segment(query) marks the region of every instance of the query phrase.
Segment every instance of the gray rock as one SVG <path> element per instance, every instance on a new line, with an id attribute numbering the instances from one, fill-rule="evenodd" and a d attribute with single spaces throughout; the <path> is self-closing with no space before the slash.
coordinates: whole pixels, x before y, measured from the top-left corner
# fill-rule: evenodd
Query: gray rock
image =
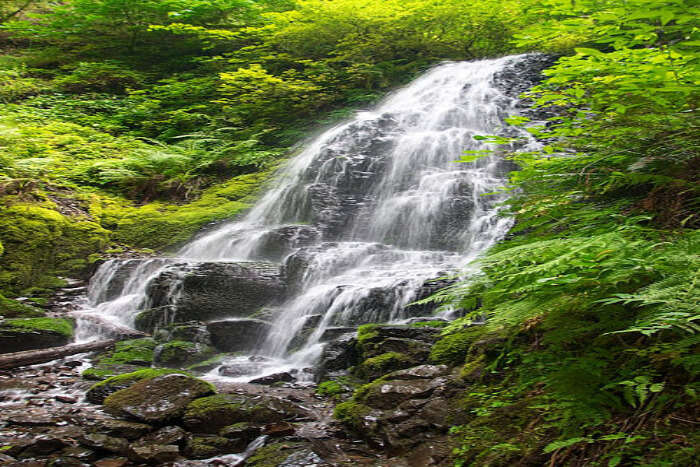
<path id="1" fill-rule="evenodd" d="M 183 419 L 185 428 L 190 431 L 200 433 L 218 433 L 221 429 L 239 422 L 246 422 L 256 424 L 267 424 L 309 416 L 306 411 L 288 401 L 268 396 L 250 396 L 234 394 L 218 394 L 213 396 L 202 398 L 194 401 L 188 406 Z"/>
<path id="2" fill-rule="evenodd" d="M 331 464 L 326 463 L 320 456 L 311 450 L 306 449 L 304 450 L 296 452 L 287 457 L 287 458 L 277 465 L 277 467 L 321 467 L 330 466 Z"/>
<path id="3" fill-rule="evenodd" d="M 154 432 L 147 434 L 137 441 L 141 444 L 176 445 L 183 445 L 187 437 L 187 432 L 179 426 L 166 426 Z"/>
<path id="4" fill-rule="evenodd" d="M 174 322 L 182 322 L 194 320 L 203 321 L 226 317 L 243 317 L 250 316 L 262 307 L 279 303 L 285 298 L 285 285 L 282 279 L 279 266 L 271 263 L 255 262 L 245 262 L 229 263 L 217 262 L 215 263 L 192 263 L 171 265 L 149 284 L 147 293 L 154 308 L 170 306 L 170 294 L 176 287 L 179 291 L 179 297 L 170 319 Z"/>
<path id="5" fill-rule="evenodd" d="M 140 444 L 129 447 L 129 458 L 133 461 L 154 465 L 158 465 L 169 462 L 175 461 L 180 455 L 180 448 L 176 445 L 146 444 Z"/>
<path id="6" fill-rule="evenodd" d="M 116 454 L 126 454 L 129 447 L 129 442 L 126 438 L 113 437 L 101 434 L 87 434 L 80 439 L 80 443 L 83 445 L 96 450 L 108 452 Z"/>
<path id="7" fill-rule="evenodd" d="M 153 430 L 153 427 L 149 425 L 141 423 L 115 419 L 108 418 L 106 419 L 98 419 L 92 427 L 96 432 L 110 436 L 124 438 L 131 441 L 141 437 Z"/>
<path id="8" fill-rule="evenodd" d="M 295 380 L 295 379 L 290 373 L 286 372 L 281 372 L 254 379 L 248 382 L 251 384 L 269 385 L 280 382 L 291 382 Z"/>
<path id="9" fill-rule="evenodd" d="M 261 427 L 247 422 L 239 422 L 222 428 L 219 432 L 219 436 L 234 439 L 242 439 L 248 442 L 252 441 L 261 434 Z"/>
<path id="10" fill-rule="evenodd" d="M 270 323 L 261 320 L 253 319 L 236 319 L 211 322 L 206 326 L 211 335 L 212 344 L 220 351 L 229 352 L 250 351 L 256 348 L 260 342 L 267 334 L 271 327 Z"/>

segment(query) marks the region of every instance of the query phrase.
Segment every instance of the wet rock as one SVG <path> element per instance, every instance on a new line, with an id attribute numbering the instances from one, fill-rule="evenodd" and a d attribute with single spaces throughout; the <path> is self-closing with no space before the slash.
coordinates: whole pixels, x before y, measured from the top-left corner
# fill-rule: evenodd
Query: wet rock
<path id="1" fill-rule="evenodd" d="M 98 419 L 92 427 L 93 430 L 101 434 L 104 434 L 115 437 L 124 438 L 131 441 L 141 437 L 153 430 L 153 427 L 149 425 L 141 423 L 115 419 L 107 418 L 105 419 Z"/>
<path id="2" fill-rule="evenodd" d="M 354 334 L 357 329 L 353 327 L 327 327 L 324 331 L 320 338 L 320 342 L 327 342 L 335 340 L 344 335 L 349 334 Z"/>
<path id="3" fill-rule="evenodd" d="M 176 340 L 159 345 L 154 352 L 154 363 L 158 366 L 174 368 L 183 368 L 208 359 L 213 356 L 216 352 L 213 348 L 205 344 Z"/>
<path id="4" fill-rule="evenodd" d="M 290 373 L 286 372 L 281 372 L 254 379 L 250 381 L 250 384 L 271 385 L 280 382 L 291 382 L 295 380 L 295 379 Z"/>
<path id="5" fill-rule="evenodd" d="M 214 263 L 192 263 L 171 265 L 152 281 L 147 292 L 154 308 L 170 306 L 169 297 L 172 290 L 179 289 L 179 297 L 170 319 L 176 322 L 181 322 L 194 320 L 203 321 L 225 317 L 245 317 L 255 313 L 260 307 L 281 302 L 285 294 L 285 286 L 280 273 L 279 266 L 271 263 L 255 262 L 245 262 L 229 263 L 218 262 Z"/>
<path id="6" fill-rule="evenodd" d="M 198 435 L 189 438 L 185 447 L 184 453 L 187 458 L 198 459 L 205 459 L 224 454 L 231 454 L 244 451 L 246 443 L 238 439 L 230 439 L 218 436 L 210 435 Z"/>
<path id="7" fill-rule="evenodd" d="M 241 439 L 247 442 L 253 441 L 256 438 L 261 435 L 261 427 L 247 422 L 240 422 L 225 427 L 220 430 L 218 434 L 223 437 L 233 439 Z"/>
<path id="8" fill-rule="evenodd" d="M 166 426 L 152 433 L 146 435 L 137 441 L 141 444 L 176 445 L 183 445 L 187 437 L 187 432 L 179 426 Z"/>
<path id="9" fill-rule="evenodd" d="M 185 341 L 207 345 L 211 345 L 211 341 L 209 332 L 205 324 L 200 322 L 190 322 L 181 324 L 174 325 L 164 330 L 167 334 L 165 340 L 170 341 Z"/>
<path id="10" fill-rule="evenodd" d="M 96 467 L 123 467 L 129 463 L 129 459 L 122 457 L 116 458 L 109 458 L 103 459 L 96 461 L 93 465 Z"/>
<path id="11" fill-rule="evenodd" d="M 211 322 L 207 326 L 211 336 L 212 343 L 218 350 L 226 352 L 252 351 L 267 334 L 271 327 L 270 323 L 261 320 L 253 319 L 236 319 Z"/>
<path id="12" fill-rule="evenodd" d="M 129 447 L 129 443 L 127 439 L 123 438 L 109 436 L 95 433 L 96 434 L 89 434 L 85 435 L 80 439 L 80 443 L 85 446 L 100 451 L 108 452 L 116 454 L 126 454 Z"/>
<path id="13" fill-rule="evenodd" d="M 78 398 L 74 396 L 64 395 L 58 395 L 54 397 L 56 401 L 68 404 L 73 404 L 77 402 L 78 402 Z"/>
<path id="14" fill-rule="evenodd" d="M 285 422 L 276 423 L 265 425 L 261 433 L 270 437 L 279 437 L 292 436 L 295 432 L 295 427 L 291 423 Z"/>
<path id="15" fill-rule="evenodd" d="M 141 463 L 145 463 L 153 465 L 158 465 L 169 462 L 175 461 L 180 455 L 180 448 L 176 445 L 146 444 L 139 444 L 130 447 L 129 452 L 129 459 Z"/>
<path id="16" fill-rule="evenodd" d="M 69 446 L 63 449 L 60 454 L 60 458 L 70 458 L 75 459 L 81 462 L 91 464 L 98 457 L 95 451 L 84 446 L 79 445 L 75 446 Z"/>
<path id="17" fill-rule="evenodd" d="M 183 418 L 185 428 L 192 432 L 203 433 L 217 433 L 223 428 L 239 422 L 245 422 L 263 424 L 278 422 L 307 416 L 306 411 L 288 401 L 267 396 L 253 396 L 229 394 L 219 394 L 214 396 L 206 397 L 196 400 L 189 404 Z"/>
<path id="18" fill-rule="evenodd" d="M 411 381 L 384 381 L 371 384 L 363 398 L 363 402 L 369 406 L 374 408 L 386 410 L 394 408 L 400 403 L 406 400 L 417 398 L 426 398 L 433 392 L 434 388 L 431 381 L 421 380 L 415 380 Z"/>
<path id="19" fill-rule="evenodd" d="M 39 435 L 32 438 L 29 444 L 25 445 L 18 457 L 23 458 L 30 458 L 49 455 L 50 454 L 60 450 L 67 446 L 66 441 L 50 435 Z"/>
<path id="20" fill-rule="evenodd" d="M 278 464 L 277 467 L 311 467 L 309 466 L 321 467 L 330 466 L 331 464 L 326 463 L 319 455 L 310 450 L 307 449 L 295 452 Z"/>
<path id="21" fill-rule="evenodd" d="M 253 375 L 259 372 L 262 367 L 259 363 L 251 362 L 239 362 L 231 364 L 222 365 L 218 372 L 220 375 L 230 377 L 238 377 L 250 375 Z"/>
<path id="22" fill-rule="evenodd" d="M 450 372 L 449 368 L 445 365 L 421 365 L 406 369 L 396 371 L 386 375 L 386 379 L 395 380 L 434 379 L 443 376 L 447 376 Z"/>
<path id="23" fill-rule="evenodd" d="M 15 458 L 8 455 L 2 454 L 0 454 L 0 465 L 5 465 L 16 461 L 16 459 Z"/>
<path id="24" fill-rule="evenodd" d="M 161 424 L 180 418 L 188 405 L 195 399 L 212 394 L 214 391 L 211 385 L 201 380 L 180 374 L 169 374 L 138 382 L 127 388 L 116 392 L 105 399 L 104 404 L 107 411 L 115 415 L 134 419 L 148 423 Z"/>
<path id="25" fill-rule="evenodd" d="M 264 233 L 252 255 L 257 258 L 274 261 L 279 261 L 284 257 L 295 249 L 314 244 L 320 239 L 321 233 L 317 228 L 307 225 L 289 225 L 276 228 Z"/>
<path id="26" fill-rule="evenodd" d="M 330 373 L 344 370 L 356 365 L 360 361 L 360 356 L 356 346 L 357 342 L 354 331 L 353 333 L 344 334 L 336 338 L 327 344 L 324 348 L 318 364 L 318 372 L 317 381 L 325 380 Z"/>

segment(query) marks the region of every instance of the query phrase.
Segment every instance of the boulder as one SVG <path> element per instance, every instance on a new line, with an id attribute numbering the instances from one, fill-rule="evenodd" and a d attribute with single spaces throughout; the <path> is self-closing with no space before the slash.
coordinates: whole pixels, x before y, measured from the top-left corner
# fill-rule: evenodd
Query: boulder
<path id="1" fill-rule="evenodd" d="M 296 419 L 307 416 L 306 411 L 288 401 L 268 396 L 250 396 L 234 394 L 219 394 L 198 399 L 188 405 L 183 419 L 185 428 L 192 432 L 203 433 L 218 433 L 223 428 L 241 422 L 264 424 Z"/>
<path id="2" fill-rule="evenodd" d="M 320 240 L 321 234 L 317 228 L 307 225 L 288 225 L 273 229 L 263 233 L 251 256 L 259 259 L 271 261 L 279 261 L 294 250 L 301 247 L 312 245 Z"/>
<path id="3" fill-rule="evenodd" d="M 180 457 L 180 448 L 176 445 L 146 444 L 140 444 L 129 447 L 128 458 L 135 462 L 155 465 L 159 465 L 174 461 Z"/>
<path id="4" fill-rule="evenodd" d="M 225 427 L 220 430 L 218 434 L 223 437 L 234 439 L 241 439 L 247 442 L 252 441 L 261 435 L 262 427 L 246 422 L 240 422 Z"/>
<path id="5" fill-rule="evenodd" d="M 159 366 L 174 368 L 182 368 L 208 359 L 213 356 L 216 352 L 213 348 L 208 345 L 199 343 L 176 340 L 159 345 L 154 352 L 154 363 Z"/>
<path id="6" fill-rule="evenodd" d="M 86 399 L 90 402 L 96 404 L 102 404 L 107 396 L 120 390 L 128 388 L 133 384 L 139 381 L 167 374 L 180 373 L 180 370 L 166 369 L 146 369 L 142 368 L 135 371 L 128 371 L 123 374 L 115 375 L 97 383 L 90 387 L 86 393 Z"/>
<path id="7" fill-rule="evenodd" d="M 113 437 L 106 435 L 94 433 L 95 434 L 87 434 L 80 439 L 81 444 L 95 450 L 117 454 L 126 454 L 129 447 L 129 442 L 125 438 Z"/>
<path id="8" fill-rule="evenodd" d="M 179 426 L 165 426 L 154 432 L 147 434 L 138 440 L 137 444 L 146 444 L 169 445 L 183 445 L 187 437 L 187 432 Z"/>
<path id="9" fill-rule="evenodd" d="M 250 316 L 263 306 L 281 303 L 284 299 L 286 290 L 278 265 L 264 262 L 208 263 L 173 264 L 167 267 L 149 284 L 147 292 L 152 308 L 162 309 L 164 313 L 172 313 L 169 317 L 171 322 L 204 321 L 226 317 L 243 317 Z M 178 291 L 178 299 L 176 305 L 171 305 L 171 295 L 174 290 Z M 152 316 L 149 322 L 158 322 Z"/>
<path id="10" fill-rule="evenodd" d="M 277 373 L 253 379 L 254 380 L 249 381 L 250 384 L 270 385 L 281 382 L 291 382 L 295 380 L 294 376 L 288 372 L 281 372 Z"/>
<path id="11" fill-rule="evenodd" d="M 189 376 L 175 373 L 144 380 L 138 382 L 125 389 L 116 392 L 107 397 L 104 402 L 105 408 L 108 412 L 117 416 L 132 418 L 147 423 L 162 424 L 179 419 L 183 414 L 187 406 L 194 400 L 215 393 L 213 386 L 206 382 Z"/>
<path id="12" fill-rule="evenodd" d="M 62 346 L 67 345 L 73 339 L 73 323 L 67 319 L 55 318 L 26 318 L 24 319 L 8 319 L 0 322 L 0 353 L 8 353 Z"/>
<path id="13" fill-rule="evenodd" d="M 317 380 L 322 381 L 331 373 L 345 370 L 359 363 L 360 357 L 356 346 L 357 342 L 354 331 L 353 333 L 344 334 L 334 339 L 325 346 L 319 360 L 318 366 Z"/>
<path id="14" fill-rule="evenodd" d="M 254 319 L 233 319 L 208 323 L 207 328 L 211 336 L 212 343 L 217 350 L 227 352 L 231 352 L 250 351 L 255 349 L 268 333 L 271 328 L 271 324 L 265 321 Z"/>
<path id="15" fill-rule="evenodd" d="M 92 426 L 92 428 L 95 432 L 113 437 L 124 438 L 130 441 L 132 441 L 141 437 L 153 430 L 153 427 L 149 425 L 141 423 L 115 419 L 109 418 L 104 419 L 97 419 Z"/>
<path id="16" fill-rule="evenodd" d="M 220 455 L 237 453 L 245 450 L 247 443 L 239 439 L 233 439 L 212 435 L 196 435 L 189 438 L 185 447 L 184 453 L 187 458 L 196 459 L 205 459 Z"/>

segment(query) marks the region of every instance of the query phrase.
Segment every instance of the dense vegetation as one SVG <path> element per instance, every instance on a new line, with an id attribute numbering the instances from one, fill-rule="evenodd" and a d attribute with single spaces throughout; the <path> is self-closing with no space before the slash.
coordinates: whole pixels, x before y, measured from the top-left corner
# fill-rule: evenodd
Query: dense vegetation
<path id="1" fill-rule="evenodd" d="M 698 327 L 699 238 L 698 195 L 698 7 L 691 0 L 439 0 L 150 0 L 137 2 L 125 0 L 11 0 L 0 5 L 0 314 L 12 317 L 42 315 L 3 297 L 30 296 L 39 304 L 63 276 L 77 275 L 101 256 L 165 249 L 185 240 L 206 223 L 230 217 L 246 208 L 268 176 L 294 145 L 319 126 L 333 122 L 443 59 L 464 60 L 524 51 L 544 51 L 562 56 L 529 98 L 555 115 L 546 126 L 529 128 L 547 144 L 540 151 L 510 155 L 521 168 L 511 176 L 511 210 L 518 221 L 510 236 L 482 260 L 482 276 L 451 288 L 434 297 L 472 311 L 448 327 L 433 356 L 435 362 L 462 365 L 463 378 L 474 383 L 462 402 L 470 417 L 453 421 L 457 462 L 461 465 L 503 465 L 544 459 L 550 465 L 690 465 L 697 463 Z M 470 345 L 477 339 L 493 339 L 496 351 L 478 355 Z M 487 325 L 467 328 L 473 319 L 487 316 Z M 514 118 L 513 124 L 531 125 L 524 118 Z"/>

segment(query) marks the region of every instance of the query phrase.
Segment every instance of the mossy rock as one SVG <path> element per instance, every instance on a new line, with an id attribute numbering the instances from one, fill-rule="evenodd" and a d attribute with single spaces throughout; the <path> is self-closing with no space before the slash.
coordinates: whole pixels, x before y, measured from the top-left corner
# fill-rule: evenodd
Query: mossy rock
<path id="1" fill-rule="evenodd" d="M 176 373 L 182 374 L 182 371 L 174 369 L 151 369 L 149 368 L 115 376 L 113 376 L 95 384 L 89 388 L 86 394 L 86 399 L 90 402 L 96 404 L 102 404 L 105 398 L 111 394 L 118 391 L 129 387 L 136 382 L 164 375 Z M 86 376 L 84 371 L 83 376 Z"/>
<path id="2" fill-rule="evenodd" d="M 482 337 L 487 331 L 484 326 L 475 326 L 449 334 L 442 336 L 432 347 L 429 359 L 432 364 L 443 364 L 451 366 L 455 366 L 464 363 L 467 356 L 472 345 Z"/>
<path id="3" fill-rule="evenodd" d="M 156 349 L 154 361 L 158 366 L 175 367 L 185 367 L 208 359 L 213 356 L 216 352 L 212 347 L 204 344 L 176 340 L 161 345 Z"/>
<path id="4" fill-rule="evenodd" d="M 223 354 L 218 354 L 213 357 L 203 361 L 187 366 L 185 369 L 192 372 L 199 373 L 206 373 L 219 366 L 229 357 L 234 354 L 228 353 L 221 353 Z"/>
<path id="5" fill-rule="evenodd" d="M 67 345 L 73 339 L 73 322 L 67 319 L 57 318 L 26 318 L 24 319 L 11 319 L 0 322 L 0 353 L 4 353 L 38 349 Z"/>
<path id="6" fill-rule="evenodd" d="M 15 300 L 9 299 L 0 294 L 0 316 L 6 318 L 30 318 L 43 317 L 46 313 L 42 310 L 26 304 L 21 303 Z"/>
<path id="7" fill-rule="evenodd" d="M 246 459 L 246 466 L 255 467 L 276 467 L 280 465 L 296 451 L 302 449 L 306 446 L 301 443 L 287 442 L 282 443 L 277 443 L 269 444 L 256 450 L 250 457 Z M 289 464 L 292 465 L 306 465 L 304 464 Z"/>
<path id="8" fill-rule="evenodd" d="M 224 427 L 241 422 L 246 422 L 264 424 L 293 419 L 305 414 L 302 409 L 289 402 L 271 397 L 260 396 L 255 398 L 248 396 L 232 394 L 217 394 L 217 395 L 201 398 L 194 401 L 187 407 L 184 417 L 184 426 L 190 431 L 201 433 L 217 433 Z"/>
<path id="9" fill-rule="evenodd" d="M 390 372 L 401 369 L 408 368 L 421 362 L 404 354 L 396 352 L 389 352 L 365 360 L 353 369 L 353 374 L 358 377 L 367 380 L 372 380 L 380 377 Z"/>
<path id="10" fill-rule="evenodd" d="M 334 410 L 334 418 L 350 429 L 356 432 L 362 432 L 364 425 L 364 418 L 369 415 L 372 411 L 370 407 L 352 400 L 337 404 Z"/>
<path id="11" fill-rule="evenodd" d="M 96 223 L 81 216 L 69 217 L 60 213 L 56 204 L 50 201 L 38 203 L 18 202 L 0 208 L 0 239 L 6 248 L 0 268 L 0 287 L 15 292 L 19 292 L 28 287 L 50 288 L 58 286 L 55 276 L 78 274 L 96 257 L 92 256 L 104 249 L 109 241 L 109 232 Z"/>
<path id="12" fill-rule="evenodd" d="M 97 363 L 102 365 L 107 364 L 125 364 L 146 366 L 150 366 L 153 360 L 154 352 L 157 345 L 154 339 L 150 338 L 137 339 L 122 341 L 115 344 L 114 350 L 99 357 Z"/>
<path id="13" fill-rule="evenodd" d="M 104 401 L 105 410 L 115 416 L 129 418 L 143 422 L 157 425 L 175 422 L 181 418 L 189 404 L 198 399 L 215 393 L 215 388 L 208 382 L 179 373 L 174 373 L 147 379 L 137 382 L 108 396 Z"/>
<path id="14" fill-rule="evenodd" d="M 207 459 L 219 455 L 237 453 L 244 451 L 247 445 L 247 441 L 237 438 L 233 439 L 219 436 L 209 435 L 196 435 L 188 438 L 184 451 L 186 457 L 192 459 Z"/>

